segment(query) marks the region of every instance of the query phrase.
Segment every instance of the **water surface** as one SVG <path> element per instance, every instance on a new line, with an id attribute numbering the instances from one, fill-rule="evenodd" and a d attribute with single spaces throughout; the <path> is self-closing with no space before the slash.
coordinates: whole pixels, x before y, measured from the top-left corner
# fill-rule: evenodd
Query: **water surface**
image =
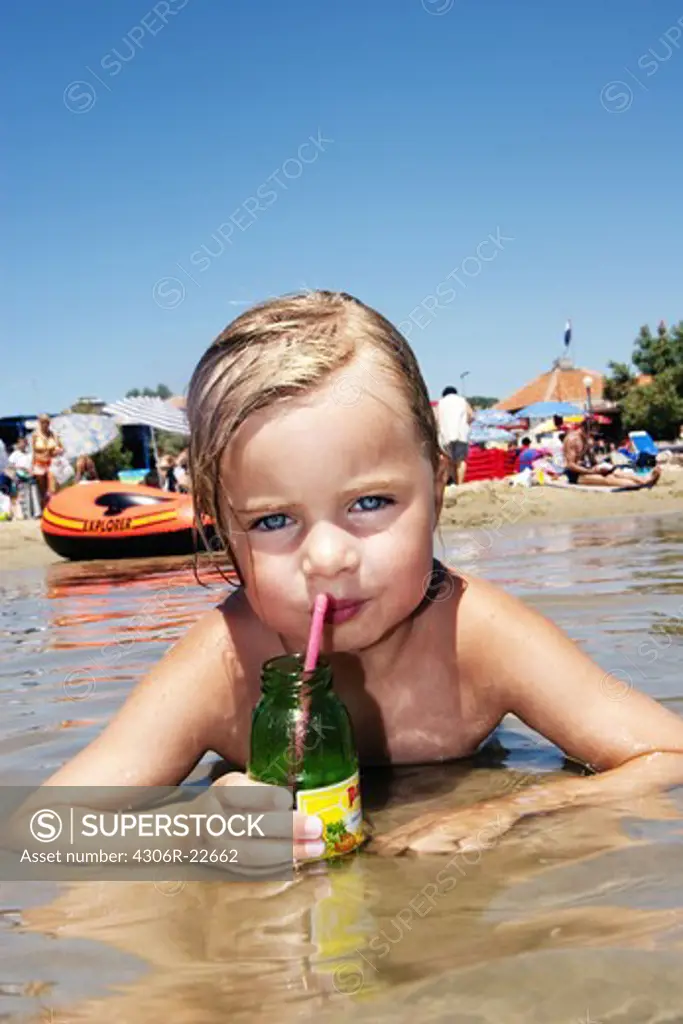
<path id="1" fill-rule="evenodd" d="M 0 1019 L 14 1021 L 200 1022 L 276 1020 L 367 1021 L 546 1022 L 646 1022 L 683 1020 L 683 789 L 614 807 L 565 812 L 520 825 L 488 852 L 460 856 L 450 869 L 451 887 L 430 899 L 443 858 L 353 859 L 325 874 L 308 874 L 295 885 L 99 883 L 65 885 L 0 883 Z M 225 587 L 201 588 L 183 560 L 68 566 L 0 574 L 0 783 L 43 779 L 96 736 L 139 678 L 200 613 L 220 600 Z M 443 536 L 446 560 L 505 586 L 553 619 L 610 673 L 614 700 L 636 685 L 683 715 L 683 519 L 667 517 L 452 532 Z M 478 757 L 469 762 L 375 774 L 369 781 L 367 804 L 379 829 L 433 806 L 467 804 L 515 786 L 533 785 L 541 774 L 569 770 L 559 751 L 510 718 Z M 193 773 L 193 781 L 206 780 L 213 758 L 206 758 Z"/>

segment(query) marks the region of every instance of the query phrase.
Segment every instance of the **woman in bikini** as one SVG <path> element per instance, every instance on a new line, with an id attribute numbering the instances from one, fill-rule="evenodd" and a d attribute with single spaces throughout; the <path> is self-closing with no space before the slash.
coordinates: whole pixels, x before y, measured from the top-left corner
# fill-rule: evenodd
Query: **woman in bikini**
<path id="1" fill-rule="evenodd" d="M 52 460 L 57 456 L 63 454 L 63 448 L 59 439 L 52 430 L 49 415 L 41 414 L 38 418 L 38 425 L 32 436 L 32 446 L 33 460 L 32 471 L 36 481 L 41 501 L 41 509 L 45 506 L 56 489 L 54 477 L 51 471 Z"/>

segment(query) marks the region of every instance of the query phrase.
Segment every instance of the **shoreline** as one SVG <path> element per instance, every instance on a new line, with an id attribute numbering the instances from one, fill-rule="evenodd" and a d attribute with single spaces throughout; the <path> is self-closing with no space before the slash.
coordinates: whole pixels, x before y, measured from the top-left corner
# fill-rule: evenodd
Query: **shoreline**
<path id="1" fill-rule="evenodd" d="M 683 468 L 666 466 L 656 487 L 632 492 L 603 492 L 573 491 L 571 486 L 562 489 L 538 486 L 527 488 L 509 485 L 508 479 L 475 482 L 458 487 L 447 487 L 438 528 L 467 530 L 487 527 L 496 529 L 523 523 L 552 523 L 631 516 L 683 513 Z M 43 539 L 39 520 L 0 522 L 0 578 L 4 572 L 43 567 L 66 561 L 53 552 Z"/>

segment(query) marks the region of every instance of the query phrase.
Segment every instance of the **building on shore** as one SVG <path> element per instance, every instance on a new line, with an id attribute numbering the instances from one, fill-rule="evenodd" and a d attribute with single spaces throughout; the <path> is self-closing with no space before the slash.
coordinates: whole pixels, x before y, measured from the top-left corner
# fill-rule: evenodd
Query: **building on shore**
<path id="1" fill-rule="evenodd" d="M 497 403 L 493 408 L 514 413 L 536 402 L 568 402 L 584 408 L 587 400 L 587 390 L 586 382 L 590 377 L 590 394 L 592 406 L 595 410 L 610 411 L 616 408 L 614 404 L 603 399 L 604 377 L 600 372 L 575 366 L 570 357 L 564 356 L 554 360 L 551 369 L 540 375 Z"/>

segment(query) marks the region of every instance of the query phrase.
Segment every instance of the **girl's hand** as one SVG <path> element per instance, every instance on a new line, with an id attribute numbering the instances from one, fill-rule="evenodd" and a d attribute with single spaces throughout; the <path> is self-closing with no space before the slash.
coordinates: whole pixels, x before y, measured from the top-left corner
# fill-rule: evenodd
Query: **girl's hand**
<path id="1" fill-rule="evenodd" d="M 386 834 L 374 837 L 367 850 L 383 856 L 397 856 L 408 852 L 423 853 L 449 853 L 459 851 L 472 851 L 491 848 L 519 819 L 519 815 L 508 801 L 500 800 L 479 804 L 459 810 L 428 813 Z"/>
<path id="2" fill-rule="evenodd" d="M 283 842 L 293 835 L 293 855 L 296 862 L 321 857 L 326 846 L 322 840 L 323 823 L 319 817 L 296 811 L 292 813 L 292 794 L 288 789 L 255 781 L 243 773 L 233 772 L 218 779 L 211 788 L 223 811 L 264 813 L 264 830 L 268 838 L 252 838 L 245 841 L 245 862 L 253 862 L 255 867 L 278 866 L 284 855 L 291 864 L 292 846 Z M 279 843 L 275 837 L 284 840 Z"/>

